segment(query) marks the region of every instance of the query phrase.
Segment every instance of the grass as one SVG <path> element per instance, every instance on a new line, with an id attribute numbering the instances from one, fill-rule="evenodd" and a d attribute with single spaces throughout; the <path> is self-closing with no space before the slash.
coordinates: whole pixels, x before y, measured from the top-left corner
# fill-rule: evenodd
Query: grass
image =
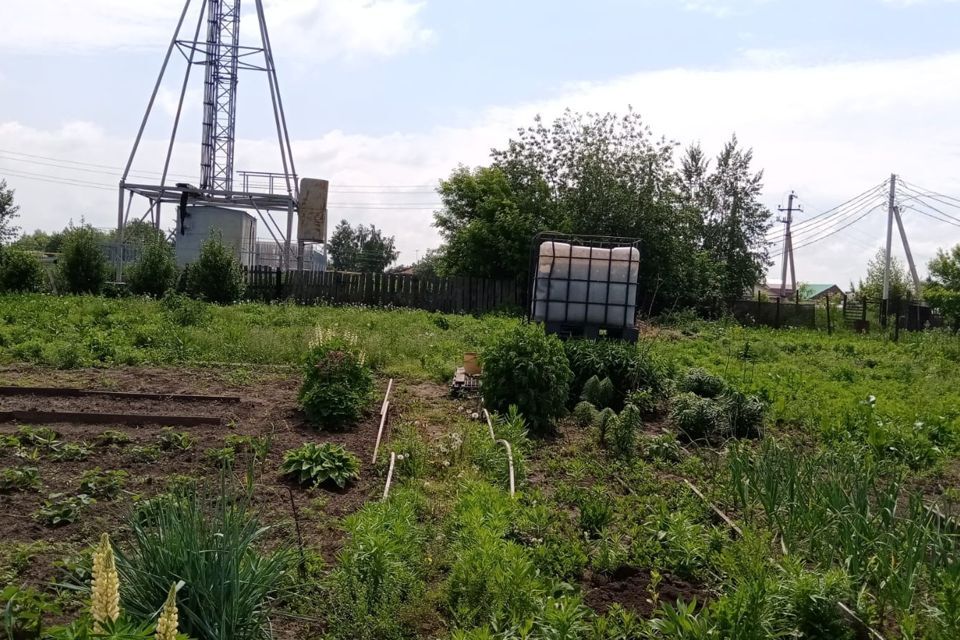
<path id="1" fill-rule="evenodd" d="M 29 362 L 62 368 L 127 365 L 202 365 L 208 363 L 238 363 L 262 365 L 299 365 L 317 329 L 357 334 L 370 364 L 386 375 L 441 381 L 449 379 L 452 366 L 461 361 L 464 352 L 476 350 L 487 337 L 500 328 L 517 322 L 509 318 L 442 315 L 414 310 L 388 310 L 357 307 L 306 307 L 287 304 L 272 305 L 248 303 L 225 307 L 203 304 L 206 312 L 185 322 L 161 303 L 140 298 L 56 297 L 41 295 L 0 295 L 0 362 Z"/>

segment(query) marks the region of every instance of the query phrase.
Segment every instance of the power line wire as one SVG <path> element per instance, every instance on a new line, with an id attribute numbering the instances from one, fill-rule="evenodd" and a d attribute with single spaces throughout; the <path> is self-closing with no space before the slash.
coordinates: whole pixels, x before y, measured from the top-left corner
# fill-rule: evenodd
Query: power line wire
<path id="1" fill-rule="evenodd" d="M 794 247 L 794 251 L 810 246 L 832 236 L 864 219 L 875 211 L 881 208 L 884 204 L 880 204 L 868 210 L 854 220 L 841 227 L 834 230 L 818 238 L 806 242 L 798 246 Z"/>
<path id="2" fill-rule="evenodd" d="M 816 235 L 835 228 L 858 215 L 875 203 L 877 199 L 877 195 L 873 195 L 873 197 L 862 203 L 858 203 L 858 207 L 835 213 L 828 218 L 820 221 L 817 225 L 804 229 L 797 233 L 792 235 L 794 240 L 799 238 L 802 242 L 808 240 Z M 769 240 L 771 245 L 775 245 L 782 242 L 784 237 L 782 234 L 779 239 Z"/>
<path id="3" fill-rule="evenodd" d="M 874 188 L 873 190 L 866 192 L 842 205 L 829 211 L 834 211 L 823 217 L 827 212 L 818 215 L 819 220 L 811 224 L 812 219 L 807 221 L 806 225 L 802 226 L 794 225 L 791 232 L 794 237 L 810 236 L 832 227 L 861 211 L 872 203 L 880 194 L 879 188 Z M 785 234 L 781 232 L 779 236 L 768 238 L 775 243 L 782 242 Z"/>
<path id="4" fill-rule="evenodd" d="M 800 229 L 835 211 L 843 208 L 872 194 L 876 191 L 885 186 L 886 182 L 882 182 L 854 197 L 844 202 L 803 221 L 798 222 L 791 227 L 794 229 Z"/>

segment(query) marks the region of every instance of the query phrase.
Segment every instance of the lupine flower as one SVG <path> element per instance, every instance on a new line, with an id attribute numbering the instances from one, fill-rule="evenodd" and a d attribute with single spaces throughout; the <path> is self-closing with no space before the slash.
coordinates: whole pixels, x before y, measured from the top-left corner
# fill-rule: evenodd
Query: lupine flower
<path id="1" fill-rule="evenodd" d="M 170 589 L 166 600 L 156 625 L 155 636 L 155 640 L 175 640 L 178 630 L 178 613 L 176 605 L 176 585 L 174 584 Z"/>
<path id="2" fill-rule="evenodd" d="M 116 621 L 120 614 L 119 601 L 119 580 L 114 557 L 108 534 L 103 533 L 98 547 L 93 556 L 91 591 L 91 614 L 94 621 L 94 632 L 102 632 L 101 624 Z"/>

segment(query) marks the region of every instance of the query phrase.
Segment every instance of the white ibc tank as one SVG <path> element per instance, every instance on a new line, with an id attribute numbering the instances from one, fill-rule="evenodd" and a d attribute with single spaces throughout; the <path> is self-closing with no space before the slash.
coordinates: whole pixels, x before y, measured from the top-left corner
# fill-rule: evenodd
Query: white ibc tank
<path id="1" fill-rule="evenodd" d="M 535 321 L 599 325 L 611 327 L 633 326 L 636 310 L 635 306 L 639 268 L 639 251 L 631 246 L 608 249 L 581 246 L 546 240 L 540 246 L 534 285 L 533 316 Z"/>

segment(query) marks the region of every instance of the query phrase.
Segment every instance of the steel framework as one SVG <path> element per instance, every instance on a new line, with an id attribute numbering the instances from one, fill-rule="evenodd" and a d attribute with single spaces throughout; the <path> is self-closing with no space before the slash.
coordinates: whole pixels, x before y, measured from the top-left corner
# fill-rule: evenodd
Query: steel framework
<path id="1" fill-rule="evenodd" d="M 118 235 L 122 249 L 118 253 L 117 278 L 122 279 L 124 227 L 133 219 L 148 220 L 160 229 L 162 203 L 176 204 L 179 221 L 188 204 L 211 204 L 254 210 L 279 246 L 283 246 L 284 268 L 289 267 L 293 218 L 298 210 L 299 192 L 296 172 L 262 0 L 254 0 L 259 39 L 252 47 L 240 43 L 241 0 L 185 0 L 119 184 L 118 211 Z M 282 173 L 273 173 L 269 190 L 261 191 L 246 185 L 238 191 L 234 186 L 234 159 L 237 110 L 237 85 L 240 70 L 263 72 L 267 78 L 282 169 Z M 130 183 L 129 176 L 175 49 L 186 61 L 177 105 L 158 184 Z M 204 88 L 200 170 L 199 186 L 184 183 L 169 184 L 171 162 L 193 66 L 204 66 Z M 136 196 L 146 199 L 149 205 L 142 214 L 132 208 Z M 182 34 L 193 7 L 197 24 L 191 33 Z M 287 211 L 286 227 L 282 229 L 272 215 L 277 211 Z"/>

